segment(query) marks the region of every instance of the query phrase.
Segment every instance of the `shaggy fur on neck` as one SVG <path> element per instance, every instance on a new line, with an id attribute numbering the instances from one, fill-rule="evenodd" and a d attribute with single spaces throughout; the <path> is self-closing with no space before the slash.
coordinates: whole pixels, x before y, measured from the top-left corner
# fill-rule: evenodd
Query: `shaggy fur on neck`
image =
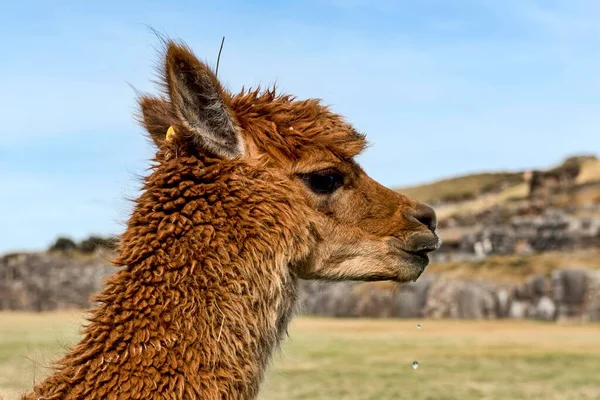
<path id="1" fill-rule="evenodd" d="M 311 230 L 307 223 L 310 210 L 287 181 L 266 170 L 235 161 L 224 161 L 205 158 L 190 149 L 180 148 L 177 157 L 166 161 L 164 151 L 157 154 L 158 165 L 148 178 L 123 237 L 116 264 L 126 266 L 110 278 L 105 289 L 96 299 L 101 303 L 90 315 L 90 323 L 83 331 L 83 339 L 57 364 L 55 372 L 37 386 L 25 399 L 147 399 L 154 398 L 227 399 L 248 399 L 256 396 L 268 358 L 286 330 L 296 293 L 296 278 L 291 274 L 289 264 L 303 261 L 311 246 Z"/>

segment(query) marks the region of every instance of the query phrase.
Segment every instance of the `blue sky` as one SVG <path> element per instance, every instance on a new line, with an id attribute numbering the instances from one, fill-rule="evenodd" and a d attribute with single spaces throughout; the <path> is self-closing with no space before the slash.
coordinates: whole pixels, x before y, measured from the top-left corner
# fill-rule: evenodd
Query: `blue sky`
<path id="1" fill-rule="evenodd" d="M 358 160 L 373 177 L 388 186 L 401 186 L 474 171 L 546 167 L 573 153 L 600 153 L 600 2 L 593 0 L 476 0 L 364 1 L 318 0 L 279 2 L 108 1 L 96 2 L 25 1 L 0 2 L 0 118 L 0 251 L 44 248 L 60 234 L 80 239 L 89 234 L 120 234 L 132 206 L 125 198 L 135 196 L 153 150 L 132 117 L 136 104 L 130 84 L 142 91 L 153 91 L 154 67 L 158 61 L 158 40 L 147 26 L 188 43 L 200 58 L 215 64 L 221 36 L 227 36 L 218 75 L 231 90 L 276 82 L 281 90 L 304 97 L 320 97 L 367 135 L 372 145 Z"/>

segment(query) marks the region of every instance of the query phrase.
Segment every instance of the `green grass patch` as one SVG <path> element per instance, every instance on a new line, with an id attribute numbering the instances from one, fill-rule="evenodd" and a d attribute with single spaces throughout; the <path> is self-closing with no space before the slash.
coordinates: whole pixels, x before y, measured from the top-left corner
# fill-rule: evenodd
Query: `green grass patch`
<path id="1" fill-rule="evenodd" d="M 331 319 L 321 318 L 298 318 L 292 324 L 283 351 L 275 355 L 260 397 L 264 400 L 285 399 L 462 399 L 600 399 L 600 379 L 597 374 L 600 363 L 600 325 L 555 324 L 526 321 L 435 321 Z M 0 395 L 11 400 L 30 387 L 34 378 L 41 379 L 48 371 L 43 367 L 61 355 L 66 347 L 77 341 L 81 312 L 40 314 L 20 313 L 0 313 Z M 412 367 L 413 360 L 421 364 L 415 371 Z M 417 329 L 416 324 L 421 323 L 423 328 Z"/>

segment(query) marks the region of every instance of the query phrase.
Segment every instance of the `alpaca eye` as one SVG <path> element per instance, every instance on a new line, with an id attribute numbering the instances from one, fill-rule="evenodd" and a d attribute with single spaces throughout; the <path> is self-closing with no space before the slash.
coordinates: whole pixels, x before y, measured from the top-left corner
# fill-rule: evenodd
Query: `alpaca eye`
<path id="1" fill-rule="evenodd" d="M 330 194 L 343 185 L 344 181 L 344 176 L 339 172 L 335 170 L 327 170 L 310 173 L 302 174 L 299 176 L 309 188 L 314 192 L 318 194 Z"/>

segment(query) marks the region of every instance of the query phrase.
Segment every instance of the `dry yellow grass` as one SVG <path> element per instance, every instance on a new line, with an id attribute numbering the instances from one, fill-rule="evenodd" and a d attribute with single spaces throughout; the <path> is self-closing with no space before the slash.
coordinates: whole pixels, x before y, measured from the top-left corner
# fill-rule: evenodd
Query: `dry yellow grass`
<path id="1" fill-rule="evenodd" d="M 472 322 L 464 321 L 340 320 L 309 318 L 298 318 L 292 324 L 283 352 L 275 356 L 260 398 L 264 400 L 283 399 L 512 399 L 600 399 L 600 379 L 596 370 L 600 363 L 600 325 L 563 325 L 529 322 L 505 321 Z M 46 363 L 62 353 L 65 346 L 76 341 L 81 312 L 61 312 L 44 314 L 0 313 L 0 394 L 12 399 L 32 384 L 34 365 Z M 47 372 L 39 365 L 35 370 L 38 379 Z M 416 371 L 412 367 L 413 360 L 421 364 Z M 423 324 L 421 330 L 416 327 L 417 323 Z"/>
<path id="2" fill-rule="evenodd" d="M 284 355 L 276 357 L 275 367 L 270 373 L 262 399 L 494 399 L 600 399 L 600 381 L 592 370 L 600 360 L 600 327 L 596 325 L 581 326 L 545 324 L 530 322 L 502 321 L 482 322 L 448 321 L 350 320 L 300 319 L 293 324 Z M 412 369 L 413 360 L 420 362 L 417 370 Z M 423 324 L 421 330 L 416 327 L 417 323 Z"/>
<path id="3" fill-rule="evenodd" d="M 39 379 L 47 373 L 46 366 L 63 353 L 65 348 L 71 345 L 77 340 L 79 327 L 82 322 L 83 312 L 79 311 L 65 312 L 56 313 L 18 313 L 0 312 L 0 399 L 3 395 L 7 399 L 17 398 L 17 394 L 24 389 L 31 387 L 34 379 Z"/>

